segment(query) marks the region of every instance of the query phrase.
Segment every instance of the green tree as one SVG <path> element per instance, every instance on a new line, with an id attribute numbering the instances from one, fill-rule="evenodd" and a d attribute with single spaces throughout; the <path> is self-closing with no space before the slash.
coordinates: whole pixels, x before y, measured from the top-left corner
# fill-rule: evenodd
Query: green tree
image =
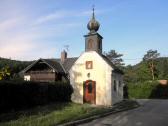
<path id="1" fill-rule="evenodd" d="M 157 50 L 148 50 L 146 54 L 144 55 L 143 60 L 144 61 L 146 61 L 147 62 L 152 76 L 152 80 L 155 80 L 155 73 L 156 75 L 155 71 L 156 73 L 156 68 L 154 63 L 157 58 L 159 57 L 160 53 L 157 52 Z"/>
<path id="2" fill-rule="evenodd" d="M 130 83 L 128 82 L 133 82 L 133 83 L 145 81 L 150 80 L 151 78 L 150 69 L 149 71 L 148 64 L 146 62 L 142 62 L 138 64 L 133 66 L 130 65 L 125 67 L 124 70 L 124 81 Z"/>
<path id="3" fill-rule="evenodd" d="M 124 68 L 124 82 L 128 83 L 131 82 L 136 82 L 137 78 L 136 80 L 136 73 L 133 66 L 129 65 L 125 67 Z"/>
<path id="4" fill-rule="evenodd" d="M 158 74 L 158 79 L 168 79 L 168 58 L 166 57 L 161 57 L 156 60 L 157 65 L 156 63 L 156 69 L 158 70 L 159 76 Z"/>
<path id="5" fill-rule="evenodd" d="M 9 68 L 10 67 L 3 67 L 0 71 L 0 80 L 4 80 L 9 79 L 9 78 L 11 74 Z"/>
<path id="6" fill-rule="evenodd" d="M 111 61 L 114 65 L 119 66 L 123 66 L 124 65 L 123 60 L 121 57 L 124 55 L 122 54 L 117 53 L 115 50 L 111 50 L 107 53 L 104 54 L 111 60 Z"/>
<path id="7" fill-rule="evenodd" d="M 141 62 L 137 67 L 135 70 L 137 80 L 135 81 L 137 82 L 141 82 L 146 81 L 151 79 L 151 74 L 150 70 L 148 66 L 148 63 L 146 62 Z"/>

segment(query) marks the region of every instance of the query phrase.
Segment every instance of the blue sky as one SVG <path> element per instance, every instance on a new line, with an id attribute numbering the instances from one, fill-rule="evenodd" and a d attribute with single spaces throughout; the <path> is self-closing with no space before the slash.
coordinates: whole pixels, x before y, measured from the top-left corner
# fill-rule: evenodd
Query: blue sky
<path id="1" fill-rule="evenodd" d="M 103 42 L 103 51 L 109 51 L 110 49 L 114 49 L 118 52 L 124 54 L 123 58 L 126 64 L 135 64 L 140 61 L 148 49 L 157 49 L 161 54 L 161 56 L 168 56 L 168 0 L 0 0 L 0 57 L 22 60 L 34 60 L 40 58 L 56 58 L 60 57 L 60 52 L 65 48 L 64 45 L 69 45 L 68 57 L 79 56 L 84 50 L 84 35 L 88 33 L 87 27 L 86 26 L 91 16 L 93 3 L 95 7 L 96 18 L 101 25 L 98 32 L 104 37 Z"/>

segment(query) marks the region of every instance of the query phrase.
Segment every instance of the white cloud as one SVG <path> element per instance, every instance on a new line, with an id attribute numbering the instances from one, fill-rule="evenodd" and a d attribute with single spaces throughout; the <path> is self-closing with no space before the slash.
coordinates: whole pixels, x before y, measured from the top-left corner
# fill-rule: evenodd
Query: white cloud
<path id="1" fill-rule="evenodd" d="M 78 12 L 73 10 L 59 10 L 52 13 L 48 13 L 50 14 L 42 16 L 38 18 L 37 18 L 33 24 L 33 25 L 37 25 L 47 22 L 54 20 L 58 20 L 63 19 L 70 17 L 73 18 L 75 17 L 88 16 L 92 14 L 92 13 L 91 9 L 90 11 L 81 10 L 81 11 L 79 10 Z M 96 10 L 96 15 L 98 15 L 106 12 L 108 10 Z"/>
<path id="2" fill-rule="evenodd" d="M 20 19 L 18 18 L 12 18 L 14 19 L 9 19 L 2 21 L 0 21 L 0 32 L 4 32 L 5 31 L 13 28 L 17 26 L 19 22 Z"/>
<path id="3" fill-rule="evenodd" d="M 42 16 L 37 19 L 34 23 L 34 25 L 39 24 L 46 22 L 47 22 L 54 19 L 54 20 L 64 18 L 67 14 L 67 12 L 65 11 L 56 11 L 58 12 L 51 13 L 45 16 Z"/>

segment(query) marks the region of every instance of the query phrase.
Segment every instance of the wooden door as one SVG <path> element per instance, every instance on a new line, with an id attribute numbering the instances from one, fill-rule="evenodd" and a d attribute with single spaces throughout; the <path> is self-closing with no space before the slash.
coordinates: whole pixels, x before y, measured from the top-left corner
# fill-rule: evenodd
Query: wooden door
<path id="1" fill-rule="evenodd" d="M 89 80 L 87 81 L 85 81 L 84 84 L 84 95 L 83 99 L 84 103 L 87 103 L 96 104 L 96 85 L 95 81 Z"/>

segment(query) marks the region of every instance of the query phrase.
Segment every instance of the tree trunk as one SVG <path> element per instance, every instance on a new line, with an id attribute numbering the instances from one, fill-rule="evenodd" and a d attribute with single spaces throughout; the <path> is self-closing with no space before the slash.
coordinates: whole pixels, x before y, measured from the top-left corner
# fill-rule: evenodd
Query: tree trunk
<path id="1" fill-rule="evenodd" d="M 154 73 L 154 69 L 152 67 L 152 79 L 155 80 Z"/>
<path id="2" fill-rule="evenodd" d="M 150 64 L 149 62 L 149 64 L 152 76 L 152 80 L 155 80 L 154 72 L 154 68 L 153 59 Z"/>

